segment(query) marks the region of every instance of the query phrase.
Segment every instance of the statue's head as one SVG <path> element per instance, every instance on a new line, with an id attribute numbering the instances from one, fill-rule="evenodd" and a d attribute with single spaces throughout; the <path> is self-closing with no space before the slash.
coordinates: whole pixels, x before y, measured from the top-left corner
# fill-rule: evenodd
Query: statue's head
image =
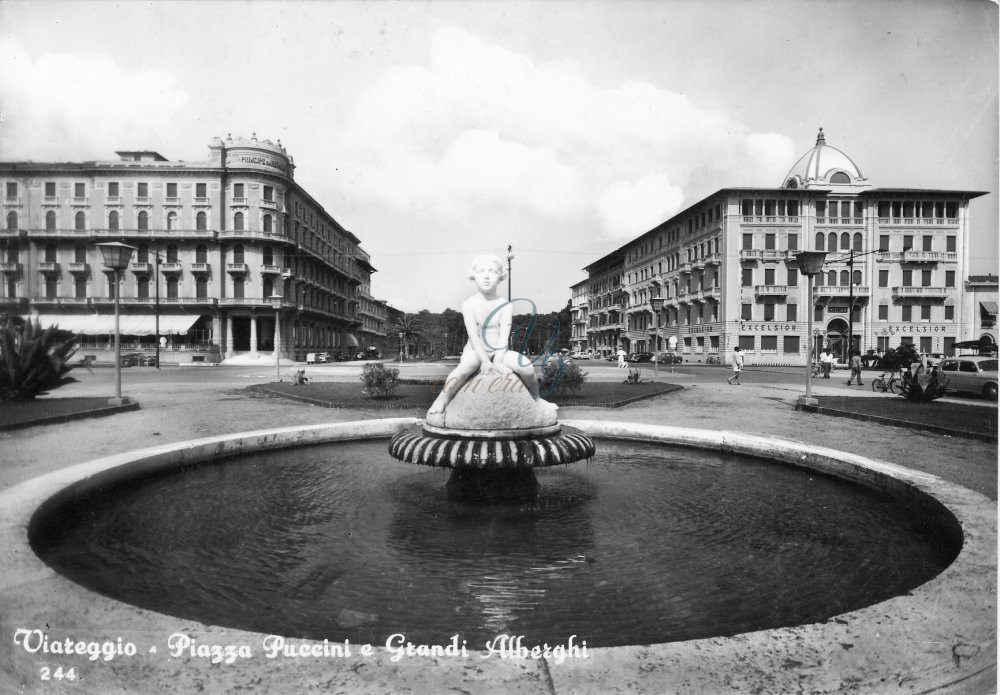
<path id="1" fill-rule="evenodd" d="M 474 258 L 467 272 L 468 278 L 474 279 L 476 269 L 483 266 L 495 266 L 499 275 L 499 279 L 505 279 L 507 274 L 502 262 L 499 257 L 493 254 L 480 254 Z"/>

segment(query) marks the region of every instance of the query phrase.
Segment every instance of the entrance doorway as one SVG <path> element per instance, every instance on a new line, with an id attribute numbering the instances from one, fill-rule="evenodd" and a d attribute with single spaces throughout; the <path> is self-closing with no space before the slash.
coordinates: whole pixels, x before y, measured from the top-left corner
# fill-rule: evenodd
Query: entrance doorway
<path id="1" fill-rule="evenodd" d="M 251 330 L 250 323 L 251 319 L 248 317 L 232 317 L 233 347 L 233 351 L 251 351 Z"/>

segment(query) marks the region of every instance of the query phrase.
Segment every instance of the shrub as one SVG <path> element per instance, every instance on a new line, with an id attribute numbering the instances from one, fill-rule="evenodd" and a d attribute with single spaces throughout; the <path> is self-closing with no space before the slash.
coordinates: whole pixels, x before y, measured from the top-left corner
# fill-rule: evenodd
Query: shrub
<path id="1" fill-rule="evenodd" d="M 574 361 L 565 361 L 561 356 L 555 355 L 544 361 L 542 365 L 542 377 L 539 383 L 539 393 L 542 397 L 553 392 L 558 395 L 564 395 L 581 390 L 588 375 Z"/>
<path id="2" fill-rule="evenodd" d="M 399 370 L 394 368 L 387 368 L 383 363 L 367 363 L 364 367 L 360 378 L 364 386 L 362 392 L 367 394 L 372 398 L 387 398 L 393 394 L 398 385 Z"/>
<path id="3" fill-rule="evenodd" d="M 901 395 L 910 401 L 930 401 L 945 395 L 947 378 L 940 374 L 939 370 L 935 368 L 930 370 L 919 369 L 915 376 L 910 370 L 903 370 L 902 375 L 903 385 Z"/>
<path id="4" fill-rule="evenodd" d="M 8 316 L 0 326 L 0 402 L 33 400 L 37 396 L 76 380 L 66 375 L 73 368 L 67 363 L 78 349 L 71 333 L 50 326 L 43 330 L 37 320 L 33 323 L 30 318 L 23 322 Z"/>

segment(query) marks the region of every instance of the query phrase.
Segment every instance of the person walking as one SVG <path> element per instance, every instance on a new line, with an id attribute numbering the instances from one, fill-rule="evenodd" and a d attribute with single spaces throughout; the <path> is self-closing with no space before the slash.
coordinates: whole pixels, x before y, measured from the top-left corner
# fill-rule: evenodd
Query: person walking
<path id="1" fill-rule="evenodd" d="M 739 378 L 744 365 L 744 356 L 740 347 L 736 346 L 732 355 L 731 362 L 733 369 L 733 374 L 726 381 L 731 385 L 740 385 Z"/>
<path id="2" fill-rule="evenodd" d="M 823 379 L 829 379 L 834 362 L 834 358 L 832 353 L 827 349 L 825 347 L 820 356 L 820 362 L 823 373 Z"/>
<path id="3" fill-rule="evenodd" d="M 858 385 L 862 386 L 863 384 L 861 380 L 862 367 L 860 351 L 856 349 L 851 349 L 849 355 L 851 374 L 846 384 L 850 386 L 855 378 L 856 376 Z"/>
<path id="4" fill-rule="evenodd" d="M 618 362 L 618 368 L 627 368 L 626 359 L 626 353 L 622 347 L 619 348 L 617 352 Z"/>

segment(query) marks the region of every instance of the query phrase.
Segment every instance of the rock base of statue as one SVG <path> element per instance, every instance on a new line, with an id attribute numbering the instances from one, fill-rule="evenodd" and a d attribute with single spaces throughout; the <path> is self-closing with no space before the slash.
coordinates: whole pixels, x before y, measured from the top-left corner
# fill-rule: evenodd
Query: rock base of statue
<path id="1" fill-rule="evenodd" d="M 594 455 L 595 447 L 590 437 L 579 430 L 561 426 L 556 418 L 557 408 L 553 404 L 534 400 L 525 388 L 503 388 L 495 382 L 480 383 L 478 389 L 471 379 L 457 393 L 443 413 L 429 413 L 422 425 L 398 432 L 390 441 L 389 453 L 397 459 L 414 464 L 452 468 L 452 475 L 446 486 L 449 498 L 472 502 L 523 501 L 536 497 L 539 486 L 533 470 L 539 467 L 571 463 Z"/>

